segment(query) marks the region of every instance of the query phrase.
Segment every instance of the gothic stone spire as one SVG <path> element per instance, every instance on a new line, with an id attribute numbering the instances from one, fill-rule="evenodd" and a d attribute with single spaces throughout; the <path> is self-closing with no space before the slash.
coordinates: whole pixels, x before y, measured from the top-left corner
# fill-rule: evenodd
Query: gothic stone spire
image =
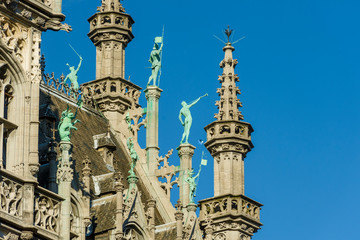
<path id="1" fill-rule="evenodd" d="M 232 54 L 235 49 L 229 41 L 223 49 L 225 53 L 224 59 L 220 62 L 220 66 L 223 70 L 223 74 L 218 78 L 221 84 L 221 88 L 218 88 L 217 92 L 220 96 L 220 100 L 216 102 L 216 103 L 220 112 L 214 116 L 219 120 L 244 120 L 243 116 L 239 110 L 239 107 L 243 107 L 241 103 L 237 96 L 240 92 L 240 91 L 236 84 L 239 80 L 238 76 L 234 70 L 238 62 L 237 60 L 233 58 Z"/>
<path id="2" fill-rule="evenodd" d="M 219 63 L 224 72 L 219 78 L 222 87 L 217 90 L 220 96 L 220 100 L 216 104 L 219 108 L 219 112 L 216 116 L 217 120 L 205 127 L 207 134 L 207 140 L 205 146 L 214 158 L 214 197 L 199 201 L 200 205 L 200 225 L 206 235 L 206 239 L 244 239 L 249 240 L 253 235 L 261 226 L 260 215 L 261 204 L 245 196 L 244 183 L 244 159 L 246 155 L 253 147 L 251 140 L 251 134 L 253 130 L 250 124 L 242 121 L 243 117 L 238 108 L 242 106 L 237 96 L 240 92 L 236 84 L 239 78 L 234 71 L 237 61 L 233 59 L 232 55 L 234 48 L 231 44 L 229 38 L 232 31 L 228 28 L 225 33 L 228 35 L 228 41 L 223 49 L 225 53 L 225 58 Z M 219 202 L 224 206 L 219 208 Z M 210 224 L 208 217 L 212 220 Z"/>

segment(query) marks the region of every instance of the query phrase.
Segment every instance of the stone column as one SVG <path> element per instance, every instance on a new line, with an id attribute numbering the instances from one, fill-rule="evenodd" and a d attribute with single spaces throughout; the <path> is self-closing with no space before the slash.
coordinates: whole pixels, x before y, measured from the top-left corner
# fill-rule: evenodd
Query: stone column
<path id="1" fill-rule="evenodd" d="M 56 145 L 54 139 L 51 139 L 50 146 L 50 150 L 48 154 L 49 164 L 49 190 L 55 193 L 58 193 L 58 190 L 56 180 L 57 169 L 56 162 L 57 152 L 56 154 L 55 147 Z"/>
<path id="2" fill-rule="evenodd" d="M 91 166 L 91 162 L 88 156 L 86 156 L 82 163 L 83 163 L 82 176 L 82 180 L 84 184 L 84 186 L 85 194 L 84 194 L 86 205 L 87 206 L 85 211 L 86 213 L 84 217 L 84 223 L 86 229 L 91 223 L 90 212 L 91 205 L 90 204 L 90 178 L 92 174 L 92 171 L 90 167 Z"/>
<path id="3" fill-rule="evenodd" d="M 115 239 L 120 240 L 118 239 L 123 239 L 124 234 L 123 231 L 123 194 L 124 186 L 121 181 L 122 181 L 122 175 L 121 177 L 120 173 L 116 173 L 115 176 L 114 188 L 116 192 L 116 224 Z"/>
<path id="4" fill-rule="evenodd" d="M 150 232 L 150 238 L 151 240 L 155 240 L 155 212 L 156 200 L 152 199 L 149 199 L 147 203 L 148 205 L 148 216 L 149 222 L 148 220 L 148 225 Z"/>
<path id="5" fill-rule="evenodd" d="M 182 211 L 182 205 L 180 199 L 175 206 L 176 208 L 177 206 L 177 211 L 175 212 L 176 226 L 176 230 L 177 234 L 176 236 L 176 240 L 182 240 L 183 230 L 183 221 L 184 213 Z"/>
<path id="6" fill-rule="evenodd" d="M 190 144 L 182 144 L 176 149 L 178 150 L 178 154 L 180 158 L 180 173 L 179 178 L 180 196 L 180 200 L 184 206 L 187 206 L 190 202 L 190 196 L 189 198 L 190 189 L 189 184 L 185 182 L 185 178 L 186 179 L 188 175 L 187 174 L 190 169 L 191 171 L 192 165 L 192 157 L 194 153 L 195 147 Z"/>
<path id="7" fill-rule="evenodd" d="M 70 240 L 70 232 L 71 228 L 70 223 L 71 199 L 71 184 L 73 177 L 73 170 L 71 167 L 70 157 L 71 157 L 70 153 L 69 153 L 72 145 L 71 142 L 67 142 L 61 141 L 60 144 L 61 156 L 59 159 L 57 174 L 58 186 L 58 194 L 65 200 L 61 203 L 60 226 L 60 240 Z"/>
<path id="8" fill-rule="evenodd" d="M 157 168 L 157 163 L 158 165 L 157 159 L 159 151 L 158 142 L 159 109 L 159 101 L 160 95 L 162 91 L 159 87 L 155 86 L 149 86 L 144 90 L 147 101 L 146 132 L 146 144 L 147 158 L 148 172 L 150 176 L 154 176 Z"/>

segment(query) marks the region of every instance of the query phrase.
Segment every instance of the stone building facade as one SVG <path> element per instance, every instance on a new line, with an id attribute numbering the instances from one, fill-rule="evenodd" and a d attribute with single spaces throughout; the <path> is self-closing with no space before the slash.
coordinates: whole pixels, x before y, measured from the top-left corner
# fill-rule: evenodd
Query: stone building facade
<path id="1" fill-rule="evenodd" d="M 9 240 L 26 239 L 136 239 L 143 240 L 166 239 L 214 239 L 218 240 L 233 239 L 249 240 L 261 227 L 260 216 L 261 204 L 244 195 L 244 159 L 253 146 L 251 140 L 252 126 L 244 121 L 239 108 L 241 104 L 238 97 L 240 91 L 236 84 L 239 78 L 234 71 L 237 62 L 233 57 L 234 48 L 229 41 L 223 49 L 225 55 L 220 64 L 223 72 L 219 79 L 221 86 L 216 90 L 220 98 L 216 104 L 219 109 L 215 121 L 205 127 L 207 138 L 205 145 L 214 159 L 214 194 L 212 198 L 200 200 L 198 206 L 189 200 L 189 184 L 184 180 L 192 167 L 192 158 L 195 147 L 189 144 L 182 144 L 176 149 L 180 160 L 180 166 L 170 165 L 171 150 L 164 156 L 159 156 L 158 135 L 159 102 L 162 90 L 157 86 L 148 86 L 144 91 L 148 106 L 140 106 L 139 101 L 142 88 L 125 78 L 125 49 L 133 38 L 132 27 L 134 21 L 124 9 L 119 0 L 103 0 L 94 15 L 89 18 L 90 30 L 88 35 L 96 49 L 96 78 L 81 85 L 79 89 L 64 82 L 64 76 L 57 78 L 52 74 L 45 74 L 45 63 L 40 47 L 42 31 L 71 31 L 71 27 L 64 22 L 65 18 L 61 11 L 62 0 L 0 0 L 0 203 L 0 239 Z M 62 141 L 57 128 L 64 117 L 64 110 L 72 111 L 83 124 L 71 135 L 71 141 Z M 170 200 L 170 193 L 174 184 L 179 185 L 180 201 L 174 206 Z M 139 129 L 146 126 L 146 148 L 142 149 L 137 141 Z M 133 166 L 135 175 L 127 173 Z M 138 158 L 134 166 L 134 152 Z M 196 211 L 199 206 L 201 213 L 197 216 Z M 160 177 L 167 181 L 159 181 Z"/>

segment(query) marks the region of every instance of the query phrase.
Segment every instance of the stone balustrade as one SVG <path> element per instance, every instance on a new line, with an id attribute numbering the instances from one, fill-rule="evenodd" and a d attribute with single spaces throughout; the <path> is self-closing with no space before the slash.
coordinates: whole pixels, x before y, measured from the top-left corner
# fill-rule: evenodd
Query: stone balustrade
<path id="1" fill-rule="evenodd" d="M 14 224 L 31 225 L 37 228 L 37 232 L 39 236 L 53 238 L 59 235 L 60 212 L 61 202 L 64 200 L 60 196 L 52 192 L 37 185 L 37 183 L 33 181 L 27 181 L 20 178 L 7 170 L 0 169 L 0 222 L 13 222 Z"/>
<path id="2" fill-rule="evenodd" d="M 227 121 L 217 121 L 213 123 L 205 127 L 205 128 L 207 132 L 207 140 L 210 141 L 219 137 L 223 138 L 228 136 L 232 138 L 235 137 L 251 141 L 251 134 L 253 131 L 253 129 L 250 124 L 245 122 Z"/>
<path id="3" fill-rule="evenodd" d="M 24 186 L 23 186 L 22 182 L 15 178 L 11 178 L 9 175 L 1 174 L 0 177 L 0 212 L 2 212 L 6 214 L 17 218 L 22 219 L 23 213 L 22 211 L 23 199 Z"/>
<path id="4" fill-rule="evenodd" d="M 55 194 L 43 188 L 38 187 L 35 192 L 34 220 L 34 225 L 47 230 L 55 233 L 59 233 L 60 208 L 62 198 Z"/>
<path id="5" fill-rule="evenodd" d="M 252 219 L 256 221 L 260 221 L 260 212 L 262 204 L 261 204 L 242 195 L 236 196 L 231 195 L 227 195 L 227 196 L 212 198 L 199 201 L 200 205 L 200 221 L 205 220 L 207 216 L 211 217 L 213 219 L 217 217 L 229 215 L 236 216 L 243 215 Z"/>

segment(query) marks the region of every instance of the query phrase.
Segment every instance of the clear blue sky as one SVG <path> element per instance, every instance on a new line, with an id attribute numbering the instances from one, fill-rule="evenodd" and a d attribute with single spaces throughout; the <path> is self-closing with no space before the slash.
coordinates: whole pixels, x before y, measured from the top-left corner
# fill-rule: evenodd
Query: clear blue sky
<path id="1" fill-rule="evenodd" d="M 346 0 L 276 0 L 181 1 L 177 0 L 139 1 L 124 1 L 125 10 L 134 18 L 133 32 L 136 38 L 128 45 L 126 56 L 126 76 L 130 75 L 133 82 L 144 88 L 149 75 L 148 60 L 154 37 L 160 34 L 165 24 L 165 39 L 161 87 L 164 91 L 160 100 L 160 149 L 162 156 L 170 149 L 178 146 L 183 130 L 177 118 L 181 100 L 190 101 L 206 92 L 210 94 L 193 108 L 193 124 L 189 141 L 198 148 L 197 139 L 206 137 L 203 127 L 214 120 L 213 115 L 217 110 L 214 104 L 217 99 L 216 88 L 221 87 L 216 77 L 222 72 L 218 65 L 223 58 L 222 45 L 213 35 L 223 37 L 222 30 L 229 24 L 235 31 L 234 40 L 243 36 L 247 37 L 235 45 L 234 55 L 239 61 L 236 71 L 240 77 L 238 85 L 242 91 L 240 98 L 244 106 L 242 110 L 246 120 L 254 126 L 253 141 L 255 147 L 245 160 L 246 195 L 264 204 L 261 214 L 261 220 L 264 224 L 263 229 L 255 235 L 254 239 L 298 240 L 309 239 L 345 240 L 359 239 L 358 233 L 360 208 L 359 174 L 360 164 L 359 151 L 360 125 L 360 59 L 359 2 Z M 73 32 L 45 32 L 42 48 L 47 58 L 47 72 L 55 72 L 57 76 L 68 71 L 65 62 L 76 66 L 78 59 L 67 45 L 71 43 L 84 58 L 84 63 L 79 73 L 80 82 L 86 82 L 95 79 L 95 49 L 87 36 L 89 29 L 88 19 L 100 4 L 100 0 L 63 0 L 63 11 L 67 16 L 66 22 L 74 28 Z M 200 180 L 198 199 L 211 197 L 213 193 L 212 179 L 213 173 L 211 160 Z M 197 150 L 194 161 L 199 162 L 201 150 Z M 178 158 L 175 150 L 171 160 L 177 164 Z M 146 103 L 142 94 L 142 103 Z"/>

